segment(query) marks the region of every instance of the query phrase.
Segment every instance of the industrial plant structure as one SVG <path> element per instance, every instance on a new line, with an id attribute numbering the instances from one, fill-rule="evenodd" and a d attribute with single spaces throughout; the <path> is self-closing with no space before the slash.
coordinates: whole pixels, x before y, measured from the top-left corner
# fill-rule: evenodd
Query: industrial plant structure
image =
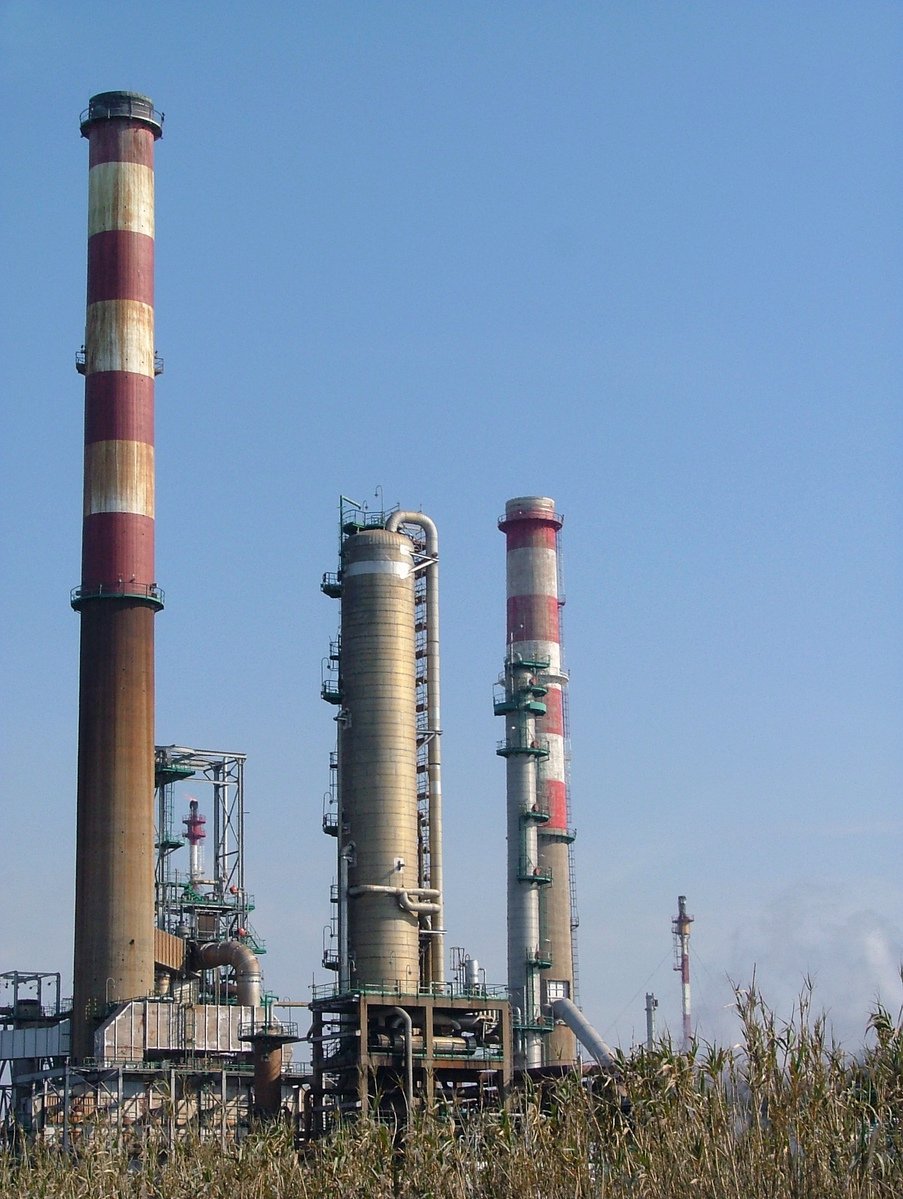
<path id="1" fill-rule="evenodd" d="M 331 648 L 321 694 L 336 707 L 337 746 L 324 830 L 337 839 L 334 936 L 322 963 L 336 972 L 336 984 L 314 989 L 312 1030 L 311 1134 L 320 1133 L 347 1111 L 401 1111 L 443 1100 L 458 1103 L 503 1094 L 511 1079 L 510 1010 L 504 988 L 488 988 L 469 970 L 456 983 L 445 980 L 442 868 L 442 825 L 438 554 L 438 533 L 432 520 L 420 512 L 370 513 L 342 497 L 340 527 L 340 570 L 323 576 L 322 591 L 341 600 L 340 635 Z"/>
<path id="2" fill-rule="evenodd" d="M 85 380 L 85 472 L 82 581 L 71 597 L 81 621 L 74 988 L 71 1010 L 60 1000 L 60 975 L 12 971 L 0 977 L 12 1000 L 0 1008 L 0 1122 L 69 1141 L 104 1123 L 138 1132 L 154 1127 L 223 1138 L 240 1135 L 253 1119 L 291 1110 L 303 1137 L 319 1136 L 351 1113 L 404 1116 L 416 1107 L 498 1102 L 517 1077 L 578 1066 L 578 1040 L 598 1065 L 610 1066 L 611 1054 L 576 1006 L 574 878 L 567 764 L 567 676 L 561 660 L 558 534 L 563 521 L 548 497 L 509 500 L 499 526 L 506 535 L 508 612 L 504 670 L 494 702 L 506 730 L 497 750 L 507 767 L 508 985 L 489 986 L 479 963 L 458 948 L 447 978 L 443 875 L 438 531 L 429 516 L 405 509 L 374 513 L 342 497 L 338 571 L 323 577 L 322 591 L 340 601 L 340 632 L 329 651 L 321 694 L 335 709 L 336 738 L 322 828 L 335 842 L 336 878 L 323 964 L 333 979 L 312 994 L 309 1067 L 295 1063 L 296 1024 L 275 1017 L 281 1002 L 264 993 L 244 862 L 244 753 L 154 745 L 154 618 L 164 605 L 154 568 L 154 382 L 162 368 L 153 339 L 154 149 L 164 122 L 148 98 L 128 91 L 94 95 L 80 125 L 89 146 L 88 292 L 85 343 L 76 363 Z"/>
<path id="3" fill-rule="evenodd" d="M 692 1028 L 689 943 L 692 923 L 695 919 L 687 913 L 686 896 L 680 895 L 678 899 L 678 913 L 672 921 L 672 929 L 674 953 L 674 970 L 680 973 L 681 981 L 681 997 L 682 1027 L 681 1046 L 684 1051 L 689 1051 L 693 1037 Z"/>
<path id="4" fill-rule="evenodd" d="M 560 625 L 561 606 L 558 535 L 563 523 L 551 498 L 521 497 L 510 500 L 499 523 L 507 542 L 507 630 L 505 664 L 494 712 L 505 717 L 507 735 L 496 750 L 507 762 L 508 918 L 508 981 L 516 1011 L 515 1024 L 519 1058 L 526 1067 L 557 1064 L 572 1065 L 576 1062 L 576 1041 L 568 1026 L 551 1018 L 552 1003 L 575 999 L 574 934 L 577 925 L 571 847 L 575 837 L 570 824 L 567 770 L 567 675 L 562 664 Z"/>
<path id="5" fill-rule="evenodd" d="M 127 91 L 95 95 L 80 120 L 89 146 L 86 340 L 75 361 L 86 382 L 82 578 L 70 599 L 81 620 L 76 861 L 74 988 L 71 1011 L 61 1005 L 58 975 L 12 971 L 0 977 L 13 994 L 0 1011 L 3 1119 L 31 1130 L 59 1133 L 63 1141 L 101 1120 L 141 1128 L 168 1124 L 174 1134 L 186 1126 L 225 1137 L 257 1115 L 280 1110 L 285 1046 L 298 1039 L 292 1026 L 275 1020 L 261 988 L 260 966 L 246 922 L 240 784 L 233 773 L 244 756 L 154 747 L 154 617 L 164 604 L 154 565 L 154 384 L 162 368 L 154 342 L 154 151 L 164 120 L 149 98 Z M 195 802 L 187 821 L 191 863 L 184 883 L 172 872 L 171 854 L 184 843 L 173 833 L 172 788 L 177 780 L 194 776 L 212 780 L 216 841 L 214 870 L 201 878 L 198 848 L 204 821 Z"/>

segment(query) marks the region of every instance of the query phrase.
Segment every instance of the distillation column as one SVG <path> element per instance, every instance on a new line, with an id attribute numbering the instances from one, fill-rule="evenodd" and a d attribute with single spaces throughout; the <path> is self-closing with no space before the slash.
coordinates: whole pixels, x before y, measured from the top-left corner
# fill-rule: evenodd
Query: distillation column
<path id="1" fill-rule="evenodd" d="M 84 357 L 77 362 L 86 379 L 82 582 L 72 595 L 72 606 L 81 614 L 73 1040 L 74 1059 L 93 1056 L 93 1033 L 108 1004 L 146 995 L 154 988 L 154 615 L 163 606 L 154 567 L 154 143 L 162 134 L 162 118 L 149 99 L 126 91 L 94 95 L 81 122 L 81 133 L 89 142 L 87 309 Z"/>
<path id="2" fill-rule="evenodd" d="M 339 887 L 340 985 L 388 985 L 416 995 L 421 982 L 421 924 L 439 912 L 438 890 L 422 886 L 419 862 L 419 820 L 417 798 L 417 728 L 415 682 L 415 570 L 413 541 L 402 533 L 380 528 L 365 528 L 347 537 L 342 548 L 339 746 Z"/>
<path id="3" fill-rule="evenodd" d="M 506 537 L 507 619 L 506 683 L 509 701 L 519 695 L 524 702 L 524 685 L 534 688 L 529 701 L 541 704 L 533 718 L 536 743 L 535 763 L 537 812 L 533 825 L 537 846 L 536 870 L 540 928 L 537 961 L 541 982 L 540 1010 L 548 1018 L 557 999 L 574 1000 L 574 959 L 573 932 L 576 920 L 572 902 L 569 808 L 565 754 L 566 742 L 565 720 L 567 676 L 561 664 L 560 617 L 558 534 L 563 521 L 550 498 L 530 496 L 509 500 L 499 527 Z M 576 1043 L 572 1031 L 560 1022 L 542 1043 L 543 1065 L 570 1064 L 576 1062 Z M 509 755 L 509 823 L 513 806 L 521 803 L 511 795 L 511 759 Z M 526 884 L 512 880 L 509 866 L 509 894 Z M 520 662 L 524 669 L 511 670 Z"/>

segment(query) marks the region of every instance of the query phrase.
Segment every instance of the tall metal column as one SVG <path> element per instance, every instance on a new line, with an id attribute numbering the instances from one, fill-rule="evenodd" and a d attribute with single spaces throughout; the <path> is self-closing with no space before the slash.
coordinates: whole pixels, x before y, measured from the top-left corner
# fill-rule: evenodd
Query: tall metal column
<path id="1" fill-rule="evenodd" d="M 547 1014 L 557 999 L 574 999 L 574 925 L 570 847 L 574 835 L 569 825 L 565 722 L 567 675 L 562 666 L 560 616 L 558 534 L 563 522 L 551 498 L 532 496 L 510 499 L 498 526 L 507 538 L 507 661 L 532 662 L 543 691 L 544 712 L 535 716 L 535 732 L 545 751 L 536 761 L 538 806 L 545 819 L 537 824 L 537 866 L 541 876 L 549 880 L 539 895 L 542 973 L 541 1008 Z M 560 1022 L 542 1044 L 544 1064 L 568 1064 L 576 1061 L 576 1043 L 572 1031 Z"/>
<path id="2" fill-rule="evenodd" d="M 551 882 L 548 873 L 541 868 L 537 829 L 548 817 L 538 798 L 537 764 L 549 752 L 536 736 L 536 719 L 547 711 L 540 699 L 546 692 L 534 673 L 548 664 L 526 661 L 511 653 L 503 677 L 503 695 L 495 703 L 495 714 L 505 716 L 506 736 L 496 751 L 507 760 L 507 949 L 508 987 L 514 1013 L 515 1063 L 522 1068 L 534 1068 L 543 1065 L 542 1035 L 547 1031 L 543 1020 L 540 972 L 551 965 L 548 948 L 543 943 L 540 915 L 540 890 Z"/>
<path id="3" fill-rule="evenodd" d="M 85 443 L 82 580 L 71 599 L 81 618 L 73 1046 L 76 1061 L 93 1055 L 93 1033 L 108 1004 L 151 993 L 154 983 L 154 845 L 153 822 L 154 764 L 154 616 L 163 604 L 154 567 L 154 143 L 162 134 L 162 118 L 148 98 L 127 91 L 94 95 L 81 119 L 81 133 L 89 142 L 88 249 L 85 347 L 76 364 L 85 377 Z"/>
<path id="4" fill-rule="evenodd" d="M 687 913 L 686 897 L 682 895 L 678 897 L 678 913 L 672 922 L 672 931 L 674 943 L 674 969 L 681 975 L 682 1043 L 682 1048 L 685 1053 L 690 1049 L 692 1038 L 691 998 L 690 975 L 689 943 L 691 928 L 694 918 Z"/>

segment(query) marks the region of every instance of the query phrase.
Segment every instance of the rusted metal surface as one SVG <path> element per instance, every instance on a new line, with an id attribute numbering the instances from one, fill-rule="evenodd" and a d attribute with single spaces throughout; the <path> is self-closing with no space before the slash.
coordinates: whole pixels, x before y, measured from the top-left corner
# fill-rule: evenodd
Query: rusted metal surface
<path id="1" fill-rule="evenodd" d="M 103 1024 L 97 1036 L 96 1057 L 100 1065 L 120 1061 L 136 1062 L 150 1058 L 159 1061 L 162 1056 L 174 1058 L 189 1052 L 206 1057 L 240 1057 L 244 1062 L 249 1062 L 249 1047 L 241 1037 L 242 1025 L 252 1021 L 259 1010 L 238 1005 L 186 1004 L 176 1002 L 142 999 L 122 1004 Z"/>
<path id="2" fill-rule="evenodd" d="M 184 970 L 186 957 L 186 941 L 182 938 L 174 935 L 160 928 L 155 928 L 154 933 L 155 949 L 154 953 L 156 966 L 165 968 L 170 971 L 180 973 Z"/>
<path id="3" fill-rule="evenodd" d="M 141 601 L 103 599 L 86 602 L 81 611 L 75 955 L 73 1051 L 76 1057 L 93 1056 L 93 1026 L 109 1004 L 144 995 L 154 989 L 153 877 L 154 611 Z"/>
<path id="4" fill-rule="evenodd" d="M 161 126 L 149 100 L 130 93 L 107 93 L 93 98 L 81 128 L 89 143 L 89 229 L 86 327 L 83 368 L 86 400 L 82 579 L 78 608 L 81 619 L 73 1052 L 76 1060 L 94 1055 L 94 1033 L 111 1004 L 142 997 L 153 991 L 155 950 L 153 915 L 154 662 L 153 617 L 161 602 L 155 599 L 153 397 L 155 368 L 153 290 L 153 152 Z"/>
<path id="5" fill-rule="evenodd" d="M 283 1061 L 283 1049 L 281 1044 L 262 1040 L 255 1043 L 253 1047 L 254 1080 L 253 1084 L 255 1114 L 264 1117 L 273 1117 L 279 1113 L 281 1102 L 281 1080 Z"/>

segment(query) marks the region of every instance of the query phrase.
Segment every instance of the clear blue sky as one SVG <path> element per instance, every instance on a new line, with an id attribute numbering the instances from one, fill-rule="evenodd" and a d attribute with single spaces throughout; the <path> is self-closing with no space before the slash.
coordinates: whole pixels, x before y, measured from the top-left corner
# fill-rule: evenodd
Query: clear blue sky
<path id="1" fill-rule="evenodd" d="M 901 73 L 903 10 L 898 3 L 589 2 L 196 4 L 63 4 L 6 0 L 0 11 L 0 94 L 3 114 L 2 259 L 4 670 L 1 968 L 71 970 L 78 622 L 67 596 L 79 579 L 83 384 L 72 366 L 84 329 L 87 151 L 77 120 L 91 93 L 120 88 L 147 92 L 167 117 L 157 156 L 157 331 L 167 370 L 157 386 L 158 577 L 168 603 L 158 622 L 158 741 L 247 752 L 249 869 L 270 988 L 303 999 L 318 968 L 335 844 L 318 831 L 334 715 L 319 699 L 320 661 L 336 628 L 337 606 L 318 592 L 320 573 L 335 568 L 338 493 L 425 509 L 441 534 L 449 942 L 481 958 L 491 981 L 504 980 L 504 774 L 490 702 L 504 647 L 504 542 L 494 523 L 510 495 L 551 494 L 566 517 L 564 540 L 583 1007 L 607 1039 L 625 1044 L 643 1029 L 643 991 L 658 993 L 663 1024 L 679 1028 L 679 981 L 670 969 L 670 919 L 683 892 L 694 915 L 694 985 L 699 1035 L 731 1037 L 728 979 L 757 979 L 782 1011 L 808 973 L 844 1040 L 861 1040 L 870 1001 L 899 1005 L 903 928 L 901 698 Z"/>

